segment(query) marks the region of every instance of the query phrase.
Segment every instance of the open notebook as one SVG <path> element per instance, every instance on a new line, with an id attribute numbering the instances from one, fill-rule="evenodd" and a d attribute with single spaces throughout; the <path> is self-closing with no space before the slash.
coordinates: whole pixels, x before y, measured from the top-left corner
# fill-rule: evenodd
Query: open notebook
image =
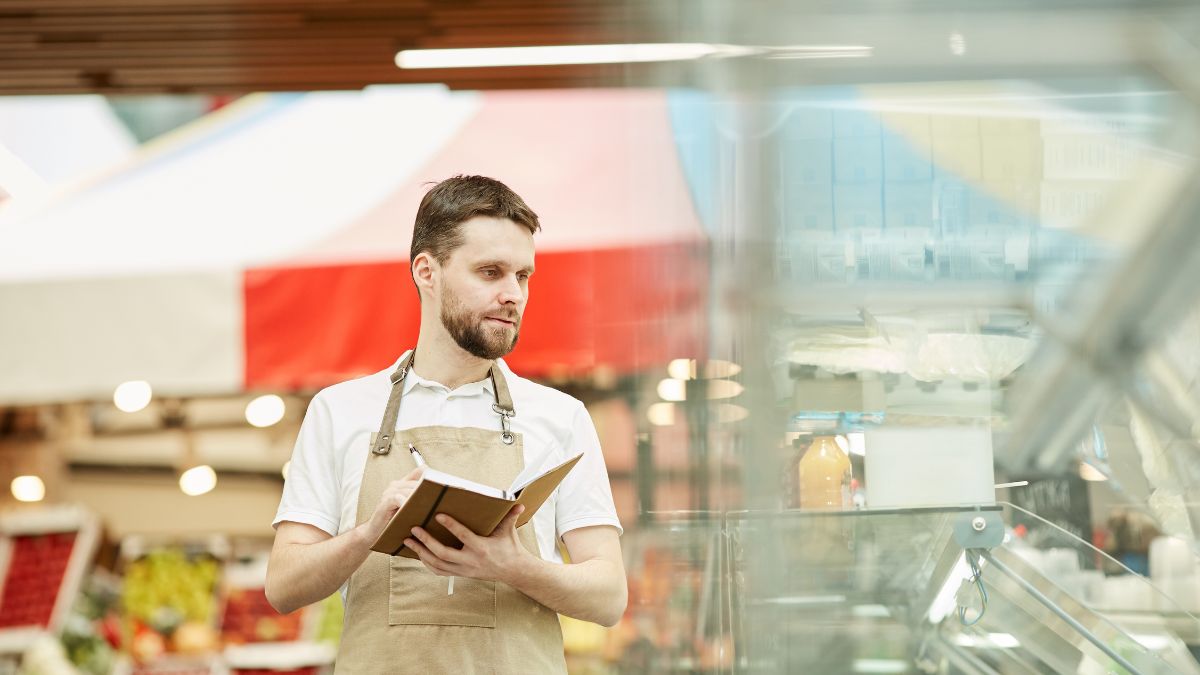
<path id="1" fill-rule="evenodd" d="M 537 466 L 523 470 L 507 489 L 499 489 L 444 472 L 426 468 L 419 484 L 403 507 L 396 512 L 383 532 L 371 546 L 372 550 L 416 559 L 416 553 L 403 545 L 404 539 L 410 536 L 413 527 L 420 526 L 445 545 L 461 549 L 462 543 L 433 517 L 439 513 L 448 514 L 480 536 L 489 536 L 515 505 L 522 504 L 526 509 L 518 518 L 518 527 L 526 524 L 581 458 L 582 453 L 544 472 Z"/>

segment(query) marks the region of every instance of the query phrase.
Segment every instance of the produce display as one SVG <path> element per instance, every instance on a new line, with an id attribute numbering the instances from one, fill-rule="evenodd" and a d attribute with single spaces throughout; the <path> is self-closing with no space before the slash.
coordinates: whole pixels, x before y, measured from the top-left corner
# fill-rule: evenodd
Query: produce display
<path id="1" fill-rule="evenodd" d="M 221 627 L 222 639 L 227 644 L 242 644 L 258 642 L 293 641 L 300 639 L 302 626 L 302 612 L 298 611 L 285 615 L 278 614 L 270 605 L 262 588 L 235 588 L 227 593 Z"/>
<path id="2" fill-rule="evenodd" d="M 287 670 L 277 670 L 269 668 L 252 668 L 248 669 L 242 668 L 235 668 L 229 671 L 235 675 L 317 675 L 321 669 L 311 665 L 311 667 L 303 668 L 295 668 Z"/>
<path id="3" fill-rule="evenodd" d="M 267 560 L 265 550 L 233 557 L 224 541 L 208 539 L 203 542 L 163 542 L 150 548 L 137 536 L 121 541 L 123 555 L 114 569 L 95 555 L 100 546 L 100 524 L 93 514 L 77 507 L 49 507 L 0 516 L 0 632 L 6 637 L 0 650 L 0 672 L 19 672 L 31 675 L 318 675 L 329 672 L 341 628 L 342 606 L 337 593 L 310 609 L 281 616 L 268 604 L 263 587 Z"/>
<path id="4" fill-rule="evenodd" d="M 187 659 L 167 658 L 153 663 L 135 664 L 127 671 L 129 675 L 213 675 L 216 671 L 211 660 L 205 659 Z"/>
<path id="5" fill-rule="evenodd" d="M 719 609 L 720 591 L 713 558 L 720 553 L 712 523 L 683 521 L 632 533 L 625 548 L 629 582 L 629 599 L 626 614 L 615 628 L 608 631 L 600 655 L 619 672 L 679 672 L 702 673 L 726 672 L 732 667 L 733 647 L 728 636 L 721 633 L 715 621 Z M 569 642 L 564 630 L 565 646 L 569 652 L 597 648 L 582 631 L 575 631 Z"/>
<path id="6" fill-rule="evenodd" d="M 220 570 L 220 562 L 207 554 L 191 556 L 176 548 L 164 548 L 150 552 L 126 565 L 122 599 L 130 641 L 128 650 L 138 662 L 150 661 L 168 651 L 184 654 L 201 654 L 215 651 L 218 641 L 213 625 L 215 600 L 214 592 Z"/>
<path id="7" fill-rule="evenodd" d="M 327 643 L 335 646 L 339 644 L 344 622 L 344 607 L 340 593 L 335 593 L 323 601 L 316 607 L 317 613 L 317 619 L 312 639 L 318 642 Z"/>
<path id="8" fill-rule="evenodd" d="M 11 555 L 0 602 L 0 628 L 24 626 L 49 627 L 57 598 L 69 564 L 76 537 L 74 532 L 22 535 L 11 538 Z"/>
<path id="9" fill-rule="evenodd" d="M 59 639 L 76 671 L 92 675 L 107 675 L 112 672 L 122 642 L 122 625 L 119 612 L 120 583 L 118 578 L 104 570 L 96 570 L 85 579 L 64 623 Z"/>
<path id="10" fill-rule="evenodd" d="M 223 653 L 224 661 L 231 675 L 315 675 L 326 673 L 333 662 L 336 650 L 330 645 L 311 642 L 300 642 L 284 643 L 275 643 L 256 643 L 244 645 L 233 645 L 226 647 Z"/>

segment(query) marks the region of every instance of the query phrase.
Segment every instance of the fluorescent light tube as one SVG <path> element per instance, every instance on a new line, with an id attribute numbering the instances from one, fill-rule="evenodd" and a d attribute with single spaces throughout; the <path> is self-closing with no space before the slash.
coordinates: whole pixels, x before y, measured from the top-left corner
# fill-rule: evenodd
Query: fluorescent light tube
<path id="1" fill-rule="evenodd" d="M 562 65 L 683 61 L 713 57 L 720 58 L 754 55 L 765 55 L 770 58 L 792 59 L 865 57 L 872 54 L 872 47 L 856 45 L 807 45 L 763 47 L 700 43 L 640 43 L 636 44 L 608 44 L 436 49 L 402 50 L 395 55 L 395 64 L 403 69 L 456 68 Z"/>

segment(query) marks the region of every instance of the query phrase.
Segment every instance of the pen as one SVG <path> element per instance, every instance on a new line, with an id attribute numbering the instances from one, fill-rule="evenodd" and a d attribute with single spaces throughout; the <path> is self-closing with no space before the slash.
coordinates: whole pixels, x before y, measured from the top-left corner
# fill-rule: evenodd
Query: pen
<path id="1" fill-rule="evenodd" d="M 414 459 L 418 467 L 427 466 L 422 456 L 414 445 L 410 443 L 408 446 L 408 448 Z"/>

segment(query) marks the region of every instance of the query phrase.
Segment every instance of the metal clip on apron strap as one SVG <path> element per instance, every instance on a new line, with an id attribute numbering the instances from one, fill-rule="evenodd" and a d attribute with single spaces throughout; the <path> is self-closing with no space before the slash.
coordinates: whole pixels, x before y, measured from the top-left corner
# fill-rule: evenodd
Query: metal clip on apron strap
<path id="1" fill-rule="evenodd" d="M 403 383 L 409 371 L 415 353 L 414 349 L 401 362 L 397 368 L 390 376 L 392 387 L 379 432 L 376 436 L 376 442 L 372 448 L 372 452 L 379 455 L 385 455 L 390 452 L 391 444 L 391 436 L 396 426 L 399 412 L 399 404 L 403 389 Z"/>
<path id="2" fill-rule="evenodd" d="M 496 401 L 491 408 L 501 417 L 502 436 L 501 441 L 507 445 L 513 444 L 515 439 L 510 427 L 510 421 L 515 415 L 515 410 L 509 389 L 497 363 L 493 362 L 491 369 L 491 376 L 496 397 Z"/>

